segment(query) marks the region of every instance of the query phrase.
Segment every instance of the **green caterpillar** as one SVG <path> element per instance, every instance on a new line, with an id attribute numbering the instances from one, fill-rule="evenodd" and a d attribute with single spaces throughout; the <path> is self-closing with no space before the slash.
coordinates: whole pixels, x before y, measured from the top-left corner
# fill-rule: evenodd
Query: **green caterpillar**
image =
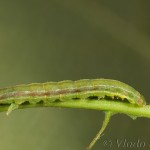
<path id="1" fill-rule="evenodd" d="M 106 79 L 81 79 L 83 80 L 73 81 L 68 80 L 64 81 L 56 82 L 39 83 L 35 83 L 24 85 L 19 85 L 12 87 L 1 89 L 0 90 L 0 104 L 10 104 L 14 103 L 19 105 L 27 101 L 31 104 L 35 104 L 39 102 L 39 101 L 43 101 L 45 103 L 49 103 L 57 101 L 55 100 L 63 101 L 81 99 L 90 99 L 90 97 L 96 100 L 99 100 L 107 96 L 111 99 L 114 100 L 115 97 L 123 100 L 125 99 L 129 101 L 129 103 L 134 104 L 140 106 L 145 105 L 145 101 L 143 96 L 140 93 L 130 86 L 126 84 L 116 80 Z"/>
<path id="2" fill-rule="evenodd" d="M 11 111 L 18 108 L 20 104 L 21 106 L 25 103 L 33 104 L 42 103 L 46 104 L 50 103 L 67 101 L 72 100 L 76 101 L 77 100 L 83 99 L 88 101 L 89 100 L 98 100 L 96 101 L 106 98 L 104 99 L 113 100 L 123 100 L 127 101 L 133 105 L 136 105 L 140 107 L 146 105 L 145 99 L 144 98 L 140 93 L 130 86 L 126 84 L 116 80 L 106 79 L 81 79 L 83 80 L 73 81 L 68 80 L 64 81 L 56 82 L 39 83 L 35 83 L 23 85 L 19 85 L 11 87 L 0 89 L 0 105 L 10 105 L 8 109 L 7 114 L 10 114 Z M 108 124 L 110 117 L 113 113 L 107 112 L 106 114 L 105 121 L 103 122 L 107 123 L 101 128 L 103 128 L 102 132 L 105 129 L 104 126 Z M 87 148 L 90 149 L 95 143 L 100 136 L 101 132 L 92 142 L 94 142 Z"/>

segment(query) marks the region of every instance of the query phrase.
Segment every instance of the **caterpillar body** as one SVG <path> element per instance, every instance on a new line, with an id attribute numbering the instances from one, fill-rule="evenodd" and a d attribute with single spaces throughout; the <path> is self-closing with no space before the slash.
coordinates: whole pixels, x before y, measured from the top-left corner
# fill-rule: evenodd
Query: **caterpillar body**
<path id="1" fill-rule="evenodd" d="M 11 87 L 0 89 L 0 104 L 15 104 L 20 105 L 26 102 L 28 102 L 31 104 L 35 104 L 39 102 L 43 101 L 43 103 L 51 103 L 57 101 L 64 102 L 62 101 L 73 100 L 78 100 L 83 99 L 87 100 L 90 99 L 95 100 L 99 100 L 103 98 L 108 98 L 109 96 L 109 100 L 121 99 L 122 100 L 126 99 L 129 103 L 141 106 L 145 105 L 145 100 L 143 96 L 140 93 L 130 86 L 122 82 L 116 80 L 108 79 L 81 79 L 83 80 L 73 81 L 69 80 L 57 82 L 37 83 L 28 84 L 24 85 L 19 85 Z"/>
<path id="2" fill-rule="evenodd" d="M 130 86 L 122 82 L 116 80 L 108 79 L 81 79 L 83 80 L 73 81 L 69 80 L 57 82 L 37 83 L 19 85 L 11 87 L 0 89 L 0 106 L 2 105 L 6 105 L 10 106 L 8 108 L 7 115 L 11 113 L 13 109 L 14 110 L 17 109 L 20 105 L 27 104 L 37 104 L 42 102 L 44 104 L 48 104 L 58 102 L 71 101 L 82 100 L 86 101 L 91 100 L 95 100 L 97 101 L 102 99 L 109 100 L 126 100 L 126 102 L 130 103 L 139 107 L 146 105 L 146 103 L 144 98 L 140 93 Z M 87 150 L 91 150 L 91 149 L 95 144 L 97 140 L 98 140 L 108 124 L 111 117 L 111 116 L 115 114 L 114 112 L 110 111 L 105 111 L 105 118 L 102 126 L 98 133 L 87 148 Z"/>

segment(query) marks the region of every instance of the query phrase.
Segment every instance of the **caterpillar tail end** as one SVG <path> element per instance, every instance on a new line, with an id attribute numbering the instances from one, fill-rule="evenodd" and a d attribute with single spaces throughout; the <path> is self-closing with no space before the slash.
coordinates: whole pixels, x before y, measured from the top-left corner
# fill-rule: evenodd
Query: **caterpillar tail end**
<path id="1" fill-rule="evenodd" d="M 13 110 L 18 109 L 19 105 L 14 103 L 12 103 L 9 107 L 6 113 L 7 116 L 10 115 L 10 114 Z"/>

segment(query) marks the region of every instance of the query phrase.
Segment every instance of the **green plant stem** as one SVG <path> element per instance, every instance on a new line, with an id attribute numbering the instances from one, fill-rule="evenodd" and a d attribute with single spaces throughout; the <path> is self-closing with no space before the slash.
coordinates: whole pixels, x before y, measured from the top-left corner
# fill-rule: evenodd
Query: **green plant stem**
<path id="1" fill-rule="evenodd" d="M 105 100 L 98 100 L 100 101 L 94 100 L 86 100 L 82 99 L 84 100 L 70 100 L 62 102 L 55 102 L 47 104 L 37 104 L 21 105 L 20 104 L 19 109 L 29 108 L 40 107 L 54 107 L 77 108 L 90 109 L 94 110 L 111 111 L 115 113 L 121 113 L 133 116 L 141 117 L 145 117 L 150 118 L 150 105 L 146 105 L 141 107 L 133 105 L 129 103 L 127 103 L 116 101 L 110 101 L 103 99 Z M 9 106 L 10 105 L 0 105 L 0 111 L 7 111 Z"/>
<path id="2" fill-rule="evenodd" d="M 111 117 L 113 114 L 113 112 L 109 111 L 105 111 L 105 118 L 103 122 L 103 124 L 99 131 L 91 142 L 89 146 L 88 146 L 86 150 L 88 150 L 92 149 L 92 148 L 100 137 L 107 126 L 109 122 Z"/>
<path id="3" fill-rule="evenodd" d="M 12 110 L 17 109 L 31 108 L 40 107 L 50 107 L 75 108 L 91 109 L 96 110 L 101 110 L 105 112 L 105 118 L 103 122 L 103 124 L 101 128 L 95 137 L 87 148 L 87 150 L 91 150 L 92 148 L 100 137 L 107 126 L 111 117 L 113 114 L 122 113 L 127 115 L 133 118 L 133 119 L 137 117 L 145 117 L 150 118 L 150 105 L 145 105 L 141 107 L 134 105 L 130 103 L 125 103 L 121 101 L 115 101 L 111 100 L 109 101 L 104 99 L 102 100 L 87 100 L 81 99 L 83 100 L 70 100 L 62 102 L 58 101 L 59 102 L 42 103 L 36 104 L 25 104 L 21 105 L 11 104 L 11 106 L 6 104 L 7 105 L 1 104 L 0 107 L 0 111 L 7 111 L 7 116 Z"/>

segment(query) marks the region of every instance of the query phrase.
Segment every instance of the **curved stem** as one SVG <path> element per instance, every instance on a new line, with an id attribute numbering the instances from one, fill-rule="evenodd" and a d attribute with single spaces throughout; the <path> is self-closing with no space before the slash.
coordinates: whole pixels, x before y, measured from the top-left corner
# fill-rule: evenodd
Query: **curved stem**
<path id="1" fill-rule="evenodd" d="M 90 150 L 95 144 L 102 134 L 103 132 L 106 128 L 109 122 L 111 117 L 113 114 L 113 112 L 109 111 L 105 111 L 105 119 L 104 119 L 102 127 L 100 129 L 97 134 L 91 142 L 89 146 L 88 145 L 87 150 Z"/>
<path id="2" fill-rule="evenodd" d="M 96 142 L 100 137 L 103 131 L 104 131 L 108 124 L 111 116 L 114 114 L 118 113 L 122 113 L 131 116 L 131 118 L 144 117 L 150 118 L 150 105 L 145 105 L 141 107 L 133 105 L 129 103 L 125 103 L 121 101 L 115 101 L 111 100 L 109 101 L 104 99 L 102 100 L 87 100 L 83 99 L 81 100 L 70 100 L 62 102 L 58 101 L 58 102 L 45 103 L 29 104 L 24 104 L 20 105 L 12 104 L 11 105 L 5 104 L 0 104 L 0 111 L 7 111 L 7 113 L 8 115 L 11 111 L 19 108 L 20 109 L 28 108 L 41 107 L 53 107 L 78 108 L 88 109 L 99 110 L 105 111 L 105 118 L 103 122 L 102 128 L 101 128 L 96 136 L 92 141 L 87 149 L 88 150 L 89 150 L 93 147 Z"/>
<path id="3" fill-rule="evenodd" d="M 110 101 L 104 99 L 102 100 L 96 101 L 98 100 L 87 100 L 81 99 L 83 100 L 70 100 L 62 102 L 54 102 L 46 104 L 27 104 L 19 105 L 19 109 L 29 108 L 40 107 L 55 107 L 76 108 L 91 109 L 96 110 L 111 111 L 117 113 L 122 113 L 131 116 L 141 117 L 145 117 L 150 118 L 150 105 L 146 105 L 141 107 L 133 105 L 129 103 L 125 103 L 123 102 L 110 100 Z M 10 105 L 2 105 L 4 104 L 0 105 L 0 111 L 7 111 Z"/>

